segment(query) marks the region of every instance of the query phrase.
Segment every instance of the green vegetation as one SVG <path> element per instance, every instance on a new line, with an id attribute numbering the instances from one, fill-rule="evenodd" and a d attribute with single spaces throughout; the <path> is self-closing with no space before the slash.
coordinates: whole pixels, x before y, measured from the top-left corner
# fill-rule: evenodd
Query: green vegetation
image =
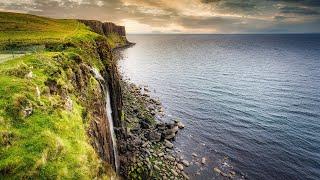
<path id="1" fill-rule="evenodd" d="M 75 20 L 61 20 L 46 18 L 30 15 L 4 12 L 0 12 L 0 47 L 12 48 L 19 47 L 27 45 L 34 45 L 48 43 L 66 43 L 71 41 L 74 39 L 81 39 L 85 37 L 93 36 L 97 35 L 94 33 L 89 31 L 87 27 Z"/>
<path id="2" fill-rule="evenodd" d="M 44 48 L 31 52 L 26 55 L 4 60 L 0 64 L 0 179 L 47 178 L 51 179 L 62 178 L 83 179 L 104 178 L 108 179 L 115 174 L 108 165 L 102 163 L 91 145 L 91 141 L 87 133 L 89 123 L 93 118 L 93 113 L 89 107 L 93 105 L 97 95 L 100 91 L 98 83 L 89 71 L 88 67 L 93 67 L 103 71 L 108 62 L 99 58 L 97 43 L 104 44 L 106 49 L 110 49 L 114 44 L 113 40 L 119 38 L 114 35 L 108 39 L 92 32 L 85 26 L 75 20 L 58 20 L 22 14 L 0 12 L 0 47 L 6 51 L 25 50 L 36 45 Z"/>
<path id="3" fill-rule="evenodd" d="M 109 45 L 113 48 L 118 46 L 122 44 L 125 44 L 126 43 L 126 39 L 120 36 L 115 33 L 111 33 L 111 34 L 107 36 L 107 41 Z"/>

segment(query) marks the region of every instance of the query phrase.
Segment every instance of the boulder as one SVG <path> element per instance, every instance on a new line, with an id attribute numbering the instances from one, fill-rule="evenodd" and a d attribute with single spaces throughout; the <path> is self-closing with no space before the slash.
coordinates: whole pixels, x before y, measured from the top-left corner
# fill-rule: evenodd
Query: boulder
<path id="1" fill-rule="evenodd" d="M 187 167 L 191 164 L 186 160 L 182 160 L 181 163 L 185 166 Z"/>
<path id="2" fill-rule="evenodd" d="M 165 144 L 166 147 L 172 149 L 174 146 L 170 141 L 166 140 L 164 140 Z"/>
<path id="3" fill-rule="evenodd" d="M 171 173 L 175 176 L 178 176 L 178 174 L 174 169 L 170 169 Z"/>
<path id="4" fill-rule="evenodd" d="M 177 168 L 182 171 L 183 171 L 184 168 L 182 164 L 177 164 Z"/>
<path id="5" fill-rule="evenodd" d="M 158 171 L 162 170 L 156 165 L 154 165 L 154 169 Z"/>
<path id="6" fill-rule="evenodd" d="M 166 157 L 165 155 L 165 159 L 166 159 L 173 162 L 175 161 L 175 158 L 173 156 L 169 155 L 167 155 Z"/>
<path id="7" fill-rule="evenodd" d="M 165 132 L 165 135 L 169 135 L 175 133 L 179 130 L 179 127 L 177 126 L 173 126 L 172 128 L 168 128 Z"/>
<path id="8" fill-rule="evenodd" d="M 154 142 L 159 142 L 161 139 L 161 134 L 155 131 L 150 131 L 146 133 L 145 136 L 147 139 L 148 140 Z"/>
<path id="9" fill-rule="evenodd" d="M 166 135 L 165 138 L 167 140 L 173 139 L 176 135 L 175 133 L 171 133 L 173 134 Z"/>
<path id="10" fill-rule="evenodd" d="M 178 129 L 182 129 L 186 126 L 181 122 L 179 122 L 175 124 L 180 128 Z"/>
<path id="11" fill-rule="evenodd" d="M 206 158 L 204 156 L 201 160 L 201 163 L 204 164 L 206 163 Z"/>

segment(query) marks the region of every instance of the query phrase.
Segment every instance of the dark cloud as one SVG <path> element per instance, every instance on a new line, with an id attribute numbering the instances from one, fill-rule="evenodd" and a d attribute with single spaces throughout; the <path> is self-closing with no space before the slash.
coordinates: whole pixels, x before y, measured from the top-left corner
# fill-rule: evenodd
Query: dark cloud
<path id="1" fill-rule="evenodd" d="M 250 14 L 254 13 L 254 11 L 258 10 L 257 1 L 245 0 L 246 1 L 242 0 L 202 0 L 201 3 L 213 5 L 215 6 L 214 10 L 224 12 L 237 13 Z"/>
<path id="2" fill-rule="evenodd" d="M 319 15 L 320 13 L 317 11 L 313 9 L 304 7 L 296 7 L 284 6 L 286 7 L 281 7 L 280 9 L 281 13 L 286 14 L 290 14 L 307 15 Z"/>
<path id="3" fill-rule="evenodd" d="M 279 3 L 283 3 L 287 4 L 287 3 L 291 4 L 295 4 L 300 5 L 314 7 L 320 7 L 320 1 L 318 0 L 268 0 L 270 1 Z"/>

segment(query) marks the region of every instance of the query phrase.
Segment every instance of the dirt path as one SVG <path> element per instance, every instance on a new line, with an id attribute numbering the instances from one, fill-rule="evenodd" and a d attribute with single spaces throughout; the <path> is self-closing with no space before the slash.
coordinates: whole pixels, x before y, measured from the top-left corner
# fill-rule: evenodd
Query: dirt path
<path id="1" fill-rule="evenodd" d="M 12 59 L 25 55 L 23 54 L 0 54 L 0 64 L 5 62 L 11 59 Z"/>

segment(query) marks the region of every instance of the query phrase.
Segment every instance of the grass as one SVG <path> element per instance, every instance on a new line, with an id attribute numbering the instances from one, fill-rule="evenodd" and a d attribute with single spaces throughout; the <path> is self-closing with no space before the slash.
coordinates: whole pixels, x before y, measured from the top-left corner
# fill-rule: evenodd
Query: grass
<path id="1" fill-rule="evenodd" d="M 115 33 L 112 33 L 107 36 L 107 41 L 109 45 L 113 48 L 114 48 L 122 44 L 125 44 L 126 43 L 126 39 L 124 39 L 124 38 L 120 36 Z"/>
<path id="2" fill-rule="evenodd" d="M 23 46 L 33 44 L 56 43 L 64 43 L 72 41 L 73 38 L 80 39 L 86 36 L 92 36 L 97 34 L 92 32 L 83 24 L 75 20 L 67 20 L 53 19 L 24 14 L 12 13 L 4 12 L 0 12 L 0 47 L 8 46 L 11 48 L 17 46 Z"/>
<path id="3" fill-rule="evenodd" d="M 99 84 L 91 75 L 83 70 L 82 64 L 102 70 L 107 63 L 100 59 L 97 49 L 96 41 L 106 41 L 111 48 L 121 39 L 115 35 L 106 38 L 92 32 L 85 26 L 74 20 L 58 20 L 22 14 L 0 12 L 0 47 L 7 51 L 25 50 L 35 46 L 42 46 L 39 51 L 30 51 L 26 55 L 12 58 L 1 54 L 0 71 L 0 179 L 92 179 L 96 178 L 108 179 L 115 175 L 109 166 L 101 162 L 97 154 L 91 145 L 87 132 L 91 113 L 89 107 L 99 89 Z M 57 92 L 52 92 L 47 82 L 56 82 Z M 66 106 L 71 99 L 72 105 L 71 109 Z"/>

